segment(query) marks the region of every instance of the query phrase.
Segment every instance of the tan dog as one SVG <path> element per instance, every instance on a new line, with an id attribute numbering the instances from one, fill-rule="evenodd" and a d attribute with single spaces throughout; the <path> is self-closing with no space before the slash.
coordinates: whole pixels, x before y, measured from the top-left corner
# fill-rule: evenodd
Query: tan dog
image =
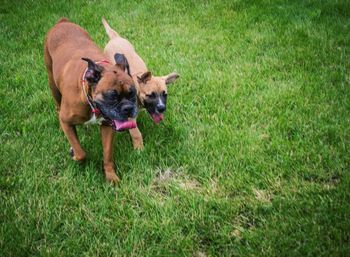
<path id="1" fill-rule="evenodd" d="M 163 114 L 166 110 L 167 92 L 167 86 L 175 81 L 180 76 L 174 72 L 168 75 L 159 77 L 153 75 L 148 70 L 144 62 L 136 52 L 132 44 L 127 40 L 119 36 L 117 32 L 112 29 L 103 17 L 102 21 L 110 40 L 105 47 L 104 51 L 110 61 L 114 61 L 118 59 L 118 54 L 123 54 L 126 58 L 128 62 L 130 70 L 130 74 L 134 81 L 137 89 L 139 106 L 145 108 L 151 116 L 155 123 L 159 123 L 163 118 Z M 134 149 L 143 149 L 143 138 L 138 128 L 129 130 L 133 143 Z"/>
<path id="2" fill-rule="evenodd" d="M 100 128 L 103 148 L 104 170 L 107 181 L 115 182 L 119 180 L 115 172 L 113 157 L 113 141 L 114 131 L 135 128 L 136 123 L 127 119 L 135 117 L 137 113 L 136 90 L 133 80 L 124 70 L 128 63 L 123 55 L 118 56 L 116 65 L 106 61 L 107 58 L 90 38 L 87 32 L 77 25 L 62 17 L 57 23 L 47 34 L 45 41 L 45 62 L 47 69 L 50 88 L 55 101 L 60 124 L 71 146 L 71 157 L 77 161 L 84 161 L 86 154 L 79 142 L 75 126 L 93 121 L 100 123 Z"/>

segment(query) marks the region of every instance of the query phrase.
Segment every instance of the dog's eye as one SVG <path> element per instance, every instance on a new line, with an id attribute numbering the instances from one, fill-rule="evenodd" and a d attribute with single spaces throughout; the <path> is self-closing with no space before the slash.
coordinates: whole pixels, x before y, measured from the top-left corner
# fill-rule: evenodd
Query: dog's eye
<path id="1" fill-rule="evenodd" d="M 113 99 L 118 97 L 118 92 L 116 90 L 112 90 L 114 91 L 109 92 L 108 96 Z"/>
<path id="2" fill-rule="evenodd" d="M 136 95 L 134 91 L 132 91 L 128 93 L 128 97 L 131 98 L 135 97 Z"/>
<path id="3" fill-rule="evenodd" d="M 113 102 L 119 99 L 120 97 L 117 91 L 115 90 L 110 90 L 112 91 L 108 91 L 108 92 L 103 94 L 104 98 L 105 101 L 108 102 Z"/>
<path id="4" fill-rule="evenodd" d="M 129 90 L 128 95 L 128 97 L 132 97 L 131 98 L 136 96 L 136 89 L 133 87 L 132 86 Z"/>
<path id="5" fill-rule="evenodd" d="M 167 93 L 164 91 L 163 90 L 162 95 L 165 97 L 167 97 Z"/>
<path id="6" fill-rule="evenodd" d="M 147 97 L 151 98 L 155 98 L 156 96 L 157 95 L 153 92 L 150 94 L 146 94 Z"/>

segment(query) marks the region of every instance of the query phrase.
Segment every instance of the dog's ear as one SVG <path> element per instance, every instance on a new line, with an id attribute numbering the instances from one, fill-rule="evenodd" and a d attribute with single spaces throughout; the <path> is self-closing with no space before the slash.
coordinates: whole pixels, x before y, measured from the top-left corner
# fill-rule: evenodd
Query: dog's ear
<path id="1" fill-rule="evenodd" d="M 137 78 L 139 83 L 147 84 L 145 83 L 150 80 L 152 76 L 151 72 L 149 71 L 146 72 L 141 75 L 141 77 L 138 76 Z"/>
<path id="2" fill-rule="evenodd" d="M 167 85 L 171 84 L 172 83 L 177 79 L 179 78 L 179 75 L 175 72 L 173 72 L 165 76 L 162 77 L 164 78 Z"/>
<path id="3" fill-rule="evenodd" d="M 129 76 L 131 76 L 129 64 L 127 60 L 127 59 L 124 54 L 116 53 L 114 56 L 115 61 L 117 66 L 121 68 L 121 69 L 127 73 L 128 73 Z"/>
<path id="4" fill-rule="evenodd" d="M 88 68 L 85 74 L 85 79 L 90 83 L 95 84 L 100 80 L 102 71 L 103 71 L 103 67 L 97 64 L 90 59 L 88 58 L 82 58 L 82 60 L 86 61 L 88 64 Z"/>

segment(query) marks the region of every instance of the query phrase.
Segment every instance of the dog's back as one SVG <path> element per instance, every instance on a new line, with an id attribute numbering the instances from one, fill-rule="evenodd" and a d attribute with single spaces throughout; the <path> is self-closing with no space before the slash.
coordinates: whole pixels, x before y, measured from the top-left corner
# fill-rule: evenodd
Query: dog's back
<path id="1" fill-rule="evenodd" d="M 92 40 L 88 33 L 84 29 L 65 18 L 61 18 L 48 32 L 45 41 L 45 61 L 48 71 L 56 85 L 57 88 L 60 88 L 58 81 L 61 77 L 69 78 L 71 74 L 78 72 L 87 65 L 80 59 L 83 57 L 87 57 L 93 59 L 100 60 L 105 58 L 96 44 Z"/>
<path id="2" fill-rule="evenodd" d="M 60 19 L 48 33 L 46 39 L 45 44 L 50 55 L 55 59 L 55 55 L 60 55 L 60 58 L 56 58 L 65 63 L 72 58 L 72 55 L 79 55 L 79 52 L 85 50 L 78 46 L 84 46 L 84 48 L 95 49 L 94 53 L 99 53 L 100 51 L 88 34 L 88 33 L 79 26 L 71 22 L 65 18 Z M 63 47 L 65 51 L 64 51 L 60 51 Z M 66 53 L 62 56 L 62 52 Z M 83 53 L 86 55 L 86 52 Z"/>

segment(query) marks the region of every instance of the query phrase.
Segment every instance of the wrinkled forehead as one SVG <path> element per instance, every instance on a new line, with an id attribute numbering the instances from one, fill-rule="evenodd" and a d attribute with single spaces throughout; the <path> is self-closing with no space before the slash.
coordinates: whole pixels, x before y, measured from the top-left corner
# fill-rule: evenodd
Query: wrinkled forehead
<path id="1" fill-rule="evenodd" d="M 98 84 L 96 88 L 96 93 L 100 93 L 113 90 L 117 91 L 118 93 L 129 92 L 131 88 L 134 88 L 134 83 L 133 81 L 127 74 L 116 67 L 114 68 L 109 68 L 104 71 L 102 75 L 102 77 Z"/>
<path id="2" fill-rule="evenodd" d="M 107 65 L 109 66 L 104 66 L 104 72 L 102 73 L 107 73 L 112 72 L 116 74 L 118 74 L 118 72 L 122 72 L 120 68 L 118 66 L 114 65 Z"/>
<path id="3" fill-rule="evenodd" d="M 162 93 L 163 91 L 167 92 L 167 87 L 164 79 L 157 77 L 152 77 L 146 84 L 142 84 L 139 89 L 141 93 L 148 94 L 152 93 L 153 92 L 158 93 Z"/>

